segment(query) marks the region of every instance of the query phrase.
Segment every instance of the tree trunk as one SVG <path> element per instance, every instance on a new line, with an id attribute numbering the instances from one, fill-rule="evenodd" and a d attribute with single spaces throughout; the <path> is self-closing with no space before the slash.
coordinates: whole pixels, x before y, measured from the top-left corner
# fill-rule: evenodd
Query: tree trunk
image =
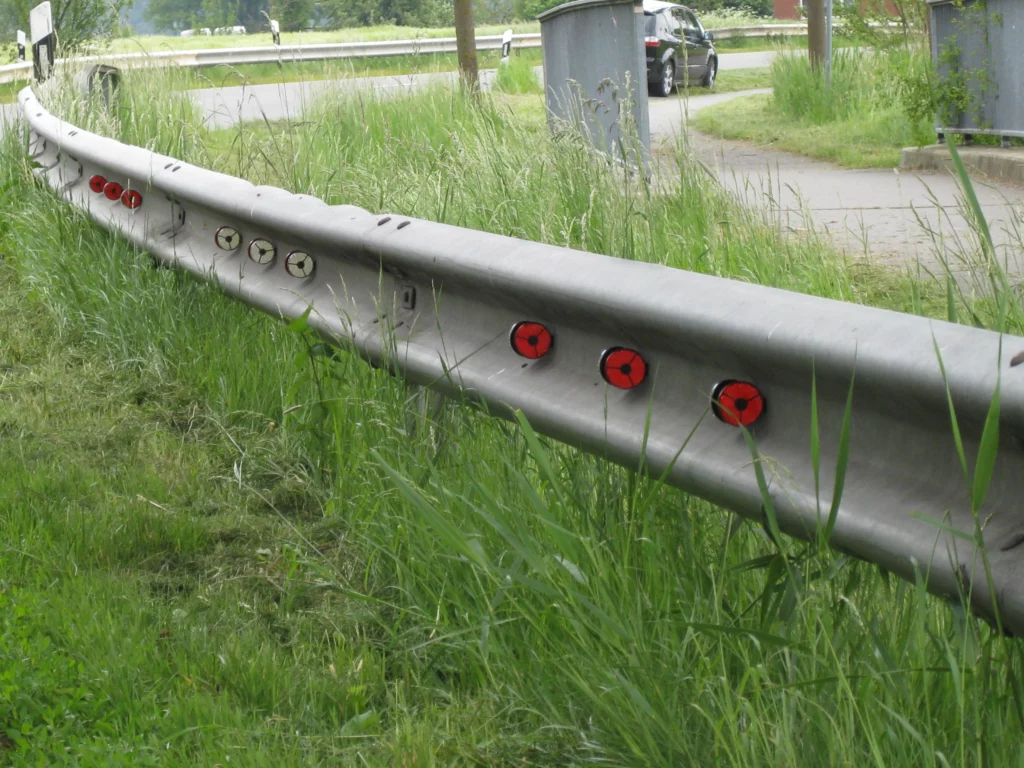
<path id="1" fill-rule="evenodd" d="M 472 0 L 454 0 L 454 7 L 458 57 L 460 73 L 464 81 L 471 89 L 475 90 L 479 88 L 479 80 L 478 65 L 475 41 L 475 32 L 473 18 Z"/>
<path id="2" fill-rule="evenodd" d="M 825 5 L 823 0 L 807 0 L 806 4 L 808 31 L 808 51 L 811 67 L 816 70 L 821 68 L 825 62 L 826 50 Z"/>

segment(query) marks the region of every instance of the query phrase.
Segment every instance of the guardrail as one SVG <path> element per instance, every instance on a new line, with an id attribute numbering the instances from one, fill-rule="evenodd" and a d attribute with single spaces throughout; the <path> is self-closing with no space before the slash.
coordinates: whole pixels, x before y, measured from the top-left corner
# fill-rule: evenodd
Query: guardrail
<path id="1" fill-rule="evenodd" d="M 822 534 L 834 500 L 837 504 L 829 545 L 910 579 L 921 578 L 931 592 L 949 597 L 965 593 L 975 611 L 1014 632 L 1024 632 L 1024 516 L 1020 501 L 1024 468 L 1024 366 L 1013 368 L 1009 359 L 1024 350 L 1024 339 L 918 317 L 419 220 L 396 214 L 378 214 L 250 183 L 86 132 L 48 113 L 28 88 L 19 95 L 37 175 L 65 200 L 166 263 L 217 284 L 226 294 L 284 320 L 304 315 L 322 336 L 405 378 L 448 395 L 483 402 L 493 414 L 508 417 L 519 409 L 539 432 L 631 468 L 642 470 L 784 533 L 811 540 Z M 996 386 L 1001 386 L 997 456 L 984 499 L 960 466 L 949 411 L 953 405 L 968 462 L 992 449 L 981 437 Z M 820 471 L 812 457 L 812 407 L 820 427 Z M 844 420 L 851 413 L 846 470 L 841 472 Z"/>
<path id="2" fill-rule="evenodd" d="M 62 59 L 57 63 L 104 63 L 113 64 L 123 68 L 174 65 L 185 67 L 199 67 L 217 65 L 236 65 L 280 61 L 287 62 L 418 54 L 423 53 L 456 53 L 456 38 L 421 38 L 413 40 L 271 46 L 227 49 L 208 49 L 189 51 L 162 51 L 83 56 L 72 60 Z M 744 37 L 756 37 L 780 34 L 800 34 L 806 32 L 806 24 L 771 24 L 755 26 L 722 28 L 713 31 L 717 40 Z M 0 66 L 0 84 L 30 79 L 32 74 L 32 62 L 19 63 Z M 542 35 L 537 33 L 514 35 L 514 45 L 519 48 L 540 48 Z M 501 50 L 503 36 L 481 36 L 476 38 L 478 50 Z"/>
<path id="3" fill-rule="evenodd" d="M 69 63 L 82 64 L 102 62 L 116 65 L 122 68 L 175 65 L 185 67 L 199 67 L 225 64 L 234 65 L 268 62 L 291 62 L 456 52 L 456 38 L 422 38 L 413 40 L 404 40 L 254 47 L 248 48 L 145 52 L 87 56 L 58 60 L 57 65 Z M 0 83 L 11 82 L 31 78 L 32 62 L 20 62 L 0 67 Z M 514 35 L 514 44 L 520 48 L 540 48 L 540 33 Z M 500 50 L 503 43 L 503 36 L 482 36 L 476 38 L 478 50 Z"/>

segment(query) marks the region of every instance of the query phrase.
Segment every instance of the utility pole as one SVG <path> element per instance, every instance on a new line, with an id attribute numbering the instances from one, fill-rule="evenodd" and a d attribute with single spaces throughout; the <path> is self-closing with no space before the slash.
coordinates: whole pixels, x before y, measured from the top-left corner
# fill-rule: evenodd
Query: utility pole
<path id="1" fill-rule="evenodd" d="M 454 7 L 459 69 L 464 82 L 473 90 L 477 90 L 479 86 L 478 64 L 475 41 L 475 31 L 473 17 L 472 0 L 454 0 Z"/>
<path id="2" fill-rule="evenodd" d="M 816 70 L 822 67 L 826 59 L 826 35 L 825 4 L 824 0 L 806 0 L 808 35 L 808 51 L 811 67 Z"/>
<path id="3" fill-rule="evenodd" d="M 831 86 L 831 74 L 833 54 L 833 0 L 825 0 L 826 38 L 824 66 L 826 85 L 829 89 Z"/>

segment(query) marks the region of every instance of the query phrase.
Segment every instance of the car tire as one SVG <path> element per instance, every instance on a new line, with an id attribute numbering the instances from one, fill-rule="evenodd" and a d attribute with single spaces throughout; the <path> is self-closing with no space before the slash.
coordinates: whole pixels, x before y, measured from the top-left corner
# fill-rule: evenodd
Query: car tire
<path id="1" fill-rule="evenodd" d="M 710 89 L 714 87 L 717 74 L 718 64 L 717 58 L 712 58 L 709 63 L 707 71 L 704 78 L 700 84 L 704 87 Z"/>
<path id="2" fill-rule="evenodd" d="M 670 59 L 664 63 L 660 80 L 654 87 L 656 95 L 663 97 L 670 96 L 675 84 L 675 71 L 674 60 Z"/>

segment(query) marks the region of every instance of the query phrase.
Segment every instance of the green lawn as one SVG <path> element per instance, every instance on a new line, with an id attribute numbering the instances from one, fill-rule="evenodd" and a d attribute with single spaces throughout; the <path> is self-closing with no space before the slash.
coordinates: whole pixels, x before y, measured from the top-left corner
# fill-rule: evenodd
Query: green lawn
<path id="1" fill-rule="evenodd" d="M 908 129 L 906 117 L 897 109 L 874 113 L 869 116 L 821 124 L 811 124 L 787 118 L 775 109 L 771 95 L 752 95 L 703 109 L 695 116 L 695 127 L 700 131 L 729 139 L 749 140 L 759 145 L 836 163 L 849 168 L 898 167 L 901 148 L 915 144 L 917 137 Z"/>
<path id="2" fill-rule="evenodd" d="M 1015 765 L 1020 758 L 1022 646 L 874 567 L 788 540 L 778 550 L 761 531 L 700 500 L 528 433 L 470 407 L 428 398 L 397 380 L 171 270 L 153 269 L 149 257 L 71 210 L 33 180 L 18 136 L 0 140 L 0 611 L 0 764 L 16 766 L 716 765 Z M 210 134 L 178 90 L 178 75 L 128 72 L 117 120 L 86 114 L 75 93 L 56 96 L 52 109 L 70 120 L 208 167 L 321 198 L 826 296 L 945 317 L 945 297 L 933 286 L 845 261 L 813 239 L 787 239 L 715 186 L 684 156 L 671 183 L 650 188 L 597 159 L 583 143 L 550 136 L 532 96 L 477 97 L 437 87 L 398 100 L 351 94 L 324 99 L 302 124 L 247 125 Z"/>

